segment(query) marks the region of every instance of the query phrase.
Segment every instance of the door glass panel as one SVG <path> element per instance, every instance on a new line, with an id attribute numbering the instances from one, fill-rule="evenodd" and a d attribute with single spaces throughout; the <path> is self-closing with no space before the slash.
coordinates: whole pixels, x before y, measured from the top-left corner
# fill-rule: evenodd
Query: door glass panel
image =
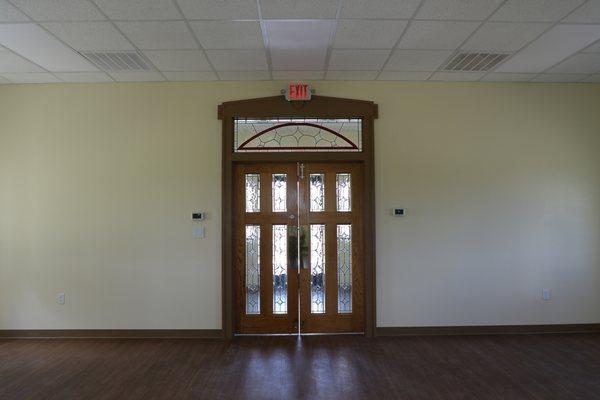
<path id="1" fill-rule="evenodd" d="M 310 227 L 310 236 L 311 285 L 311 313 L 318 314 L 325 313 L 325 225 L 321 224 L 312 224 Z"/>
<path id="2" fill-rule="evenodd" d="M 272 174 L 272 208 L 273 212 L 287 212 L 287 174 Z"/>
<path id="3" fill-rule="evenodd" d="M 351 230 L 352 226 L 348 224 L 337 225 L 337 269 L 338 291 L 338 313 L 352 313 L 352 243 Z"/>
<path id="4" fill-rule="evenodd" d="M 246 225 L 246 262 L 245 266 L 246 278 L 246 314 L 260 314 L 260 225 Z"/>
<path id="5" fill-rule="evenodd" d="M 324 174 L 310 174 L 309 180 L 310 184 L 310 212 L 320 212 L 325 210 L 325 197 L 324 178 Z"/>
<path id="6" fill-rule="evenodd" d="M 351 173 L 337 173 L 336 176 L 336 192 L 337 212 L 347 212 L 351 211 Z"/>
<path id="7" fill-rule="evenodd" d="M 246 212 L 260 212 L 260 174 L 245 174 L 245 180 Z"/>
<path id="8" fill-rule="evenodd" d="M 287 280 L 287 225 L 273 225 L 272 240 L 273 238 L 273 257 L 272 261 L 273 269 L 273 314 L 287 314 L 287 289 L 288 285 Z"/>

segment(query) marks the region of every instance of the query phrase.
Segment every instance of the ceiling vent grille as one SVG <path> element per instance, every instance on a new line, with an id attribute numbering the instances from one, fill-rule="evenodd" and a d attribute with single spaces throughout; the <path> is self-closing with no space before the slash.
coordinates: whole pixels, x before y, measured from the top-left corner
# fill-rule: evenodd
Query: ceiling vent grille
<path id="1" fill-rule="evenodd" d="M 446 71 L 488 71 L 495 67 L 508 57 L 509 54 L 495 53 L 459 53 L 448 62 L 443 69 Z"/>
<path id="2" fill-rule="evenodd" d="M 90 52 L 86 51 L 80 53 L 97 67 L 105 71 L 145 71 L 153 69 L 143 56 L 137 52 Z"/>

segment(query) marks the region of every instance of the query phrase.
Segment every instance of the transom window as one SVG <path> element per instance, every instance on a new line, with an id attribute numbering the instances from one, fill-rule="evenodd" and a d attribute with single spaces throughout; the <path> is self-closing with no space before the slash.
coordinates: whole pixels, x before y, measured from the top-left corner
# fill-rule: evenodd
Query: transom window
<path id="1" fill-rule="evenodd" d="M 261 119 L 254 119 L 236 118 L 234 122 L 234 152 L 280 152 L 311 151 L 334 152 L 338 151 L 349 152 L 362 152 L 362 119 L 315 119 L 293 118 Z"/>

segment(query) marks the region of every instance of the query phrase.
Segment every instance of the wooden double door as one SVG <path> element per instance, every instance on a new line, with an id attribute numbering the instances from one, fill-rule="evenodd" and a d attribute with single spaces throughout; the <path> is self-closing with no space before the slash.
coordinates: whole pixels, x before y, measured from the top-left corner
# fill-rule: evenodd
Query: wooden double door
<path id="1" fill-rule="evenodd" d="M 361 163 L 295 163 L 285 163 L 236 165 L 234 169 L 234 262 L 236 286 L 235 294 L 236 320 L 235 332 L 239 334 L 298 333 L 331 333 L 352 332 L 359 333 L 364 331 L 364 289 L 363 232 L 363 169 Z"/>

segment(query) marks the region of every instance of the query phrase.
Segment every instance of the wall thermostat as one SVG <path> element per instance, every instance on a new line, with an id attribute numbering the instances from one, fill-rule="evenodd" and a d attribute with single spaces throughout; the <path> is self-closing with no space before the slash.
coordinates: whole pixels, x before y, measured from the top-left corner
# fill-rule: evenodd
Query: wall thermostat
<path id="1" fill-rule="evenodd" d="M 191 219 L 194 221 L 200 221 L 205 219 L 206 215 L 206 213 L 204 212 L 193 212 L 191 215 Z"/>
<path id="2" fill-rule="evenodd" d="M 403 208 L 396 208 L 394 209 L 393 210 L 393 215 L 399 217 L 405 216 L 405 209 Z"/>

